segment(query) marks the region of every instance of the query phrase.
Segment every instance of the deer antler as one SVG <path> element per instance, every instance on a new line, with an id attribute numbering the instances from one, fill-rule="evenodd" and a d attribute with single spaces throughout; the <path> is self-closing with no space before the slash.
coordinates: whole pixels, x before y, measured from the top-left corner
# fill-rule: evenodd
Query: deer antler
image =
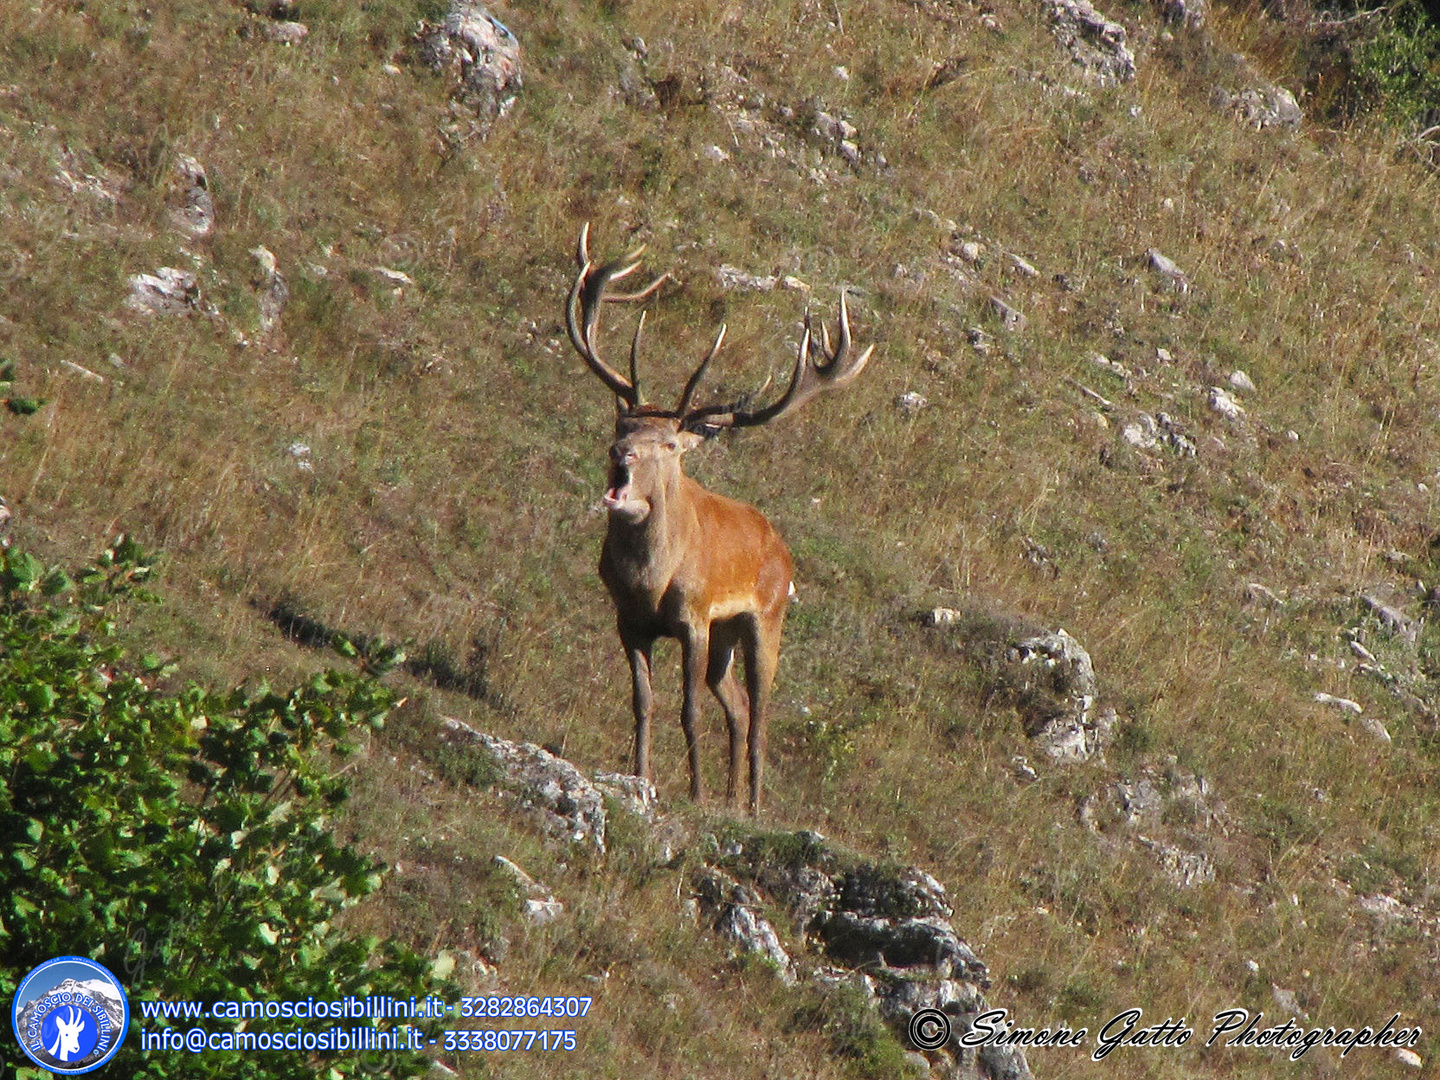
<path id="1" fill-rule="evenodd" d="M 567 328 L 572 345 L 590 368 L 615 395 L 633 409 L 643 404 L 638 377 L 638 356 L 643 314 L 631 344 L 631 379 L 625 378 L 599 357 L 595 343 L 595 333 L 602 304 L 606 302 L 635 302 L 648 298 L 670 277 L 663 273 L 642 290 L 626 294 L 605 295 L 609 284 L 634 272 L 645 249 L 643 245 L 621 258 L 597 268 L 593 265 L 588 252 L 589 223 L 581 229 L 575 258 L 580 269 L 567 301 Z"/>
<path id="2" fill-rule="evenodd" d="M 790 383 L 783 395 L 769 406 L 753 411 L 741 408 L 739 403 L 707 406 L 689 411 L 681 410 L 684 426 L 709 428 L 758 426 L 797 410 L 818 394 L 844 388 L 862 371 L 873 350 L 873 344 L 857 355 L 853 355 L 845 290 L 841 290 L 837 344 L 832 351 L 828 331 L 822 322 L 819 327 L 820 338 L 818 351 L 815 345 L 811 315 L 806 314 L 803 333 Z M 718 339 L 716 347 L 692 377 L 691 383 L 695 385 L 719 346 Z M 811 356 L 812 351 L 822 352 L 824 359 L 823 367 Z M 683 402 L 687 405 L 695 386 L 688 384 Z"/>

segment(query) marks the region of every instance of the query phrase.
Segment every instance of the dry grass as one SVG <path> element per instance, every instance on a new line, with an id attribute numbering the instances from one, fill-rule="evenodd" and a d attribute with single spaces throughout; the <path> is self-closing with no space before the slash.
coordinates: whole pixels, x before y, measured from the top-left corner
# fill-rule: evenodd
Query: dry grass
<path id="1" fill-rule="evenodd" d="M 133 630 L 210 682 L 286 677 L 318 663 L 262 614 L 281 598 L 334 627 L 439 648 L 496 692 L 473 697 L 401 677 L 412 706 L 371 751 L 350 827 L 404 871 L 359 922 L 433 948 L 475 948 L 490 853 L 512 854 L 555 885 L 573 914 L 553 930 L 513 931 L 507 986 L 566 991 L 603 976 L 603 1020 L 584 1028 L 577 1066 L 593 1075 L 857 1075 L 764 971 L 737 967 L 678 917 L 675 873 L 641 871 L 642 858 L 566 867 L 464 785 L 417 781 L 432 717 L 447 711 L 497 733 L 555 743 L 587 768 L 622 768 L 630 755 L 623 666 L 595 565 L 609 402 L 568 351 L 558 319 L 575 231 L 585 219 L 606 251 L 640 238 L 681 283 L 653 312 L 650 385 L 674 388 L 722 319 L 732 333 L 714 381 L 734 393 L 784 365 L 804 307 L 795 293 L 724 292 L 712 273 L 720 263 L 801 277 L 827 312 L 841 283 L 855 285 L 854 323 L 879 349 L 863 381 L 784 426 L 715 443 L 692 456 L 691 473 L 773 516 L 801 567 L 773 718 L 771 819 L 933 870 L 955 894 L 959 925 L 999 977 L 994 999 L 1032 1022 L 1098 1023 L 1128 1006 L 1197 1020 L 1233 1003 L 1273 1011 L 1269 983 L 1296 989 L 1318 1023 L 1380 1022 L 1394 1011 L 1435 1030 L 1433 940 L 1362 914 L 1333 881 L 1436 909 L 1435 725 L 1357 671 L 1337 630 L 1349 626 L 1429 703 L 1437 640 L 1427 628 L 1414 651 L 1385 637 L 1354 599 L 1362 589 L 1436 584 L 1435 493 L 1437 182 L 1398 155 L 1384 130 L 1251 132 L 1204 104 L 1217 70 L 1194 42 L 1163 48 L 1147 8 L 1118 8 L 1142 47 L 1136 85 L 1082 93 L 1031 7 L 1001 3 L 994 32 L 967 6 L 895 3 L 541 5 L 502 13 L 525 42 L 526 89 L 490 139 L 455 150 L 438 137 L 448 87 L 409 59 L 408 30 L 435 5 L 303 4 L 310 37 L 294 48 L 236 32 L 254 21 L 237 6 L 1 2 L 0 353 L 18 368 L 13 392 L 46 400 L 32 417 L 0 412 L 0 483 L 23 543 L 75 560 L 120 528 L 165 553 L 164 604 L 138 614 Z M 1015 785 L 1009 759 L 1029 751 L 1012 713 L 987 707 L 974 674 L 909 620 L 919 607 L 962 600 L 1069 630 L 1087 645 L 1133 736 L 1109 761 Z M 1182 892 L 1135 848 L 1103 842 L 1075 820 L 1077 799 L 1170 759 L 1207 777 L 1232 813 L 1214 884 Z M 1271 1076 L 1288 1069 L 1270 1054 L 1033 1054 L 1040 1076 Z M 125 276 L 164 265 L 194 268 L 217 314 L 147 319 L 123 307 Z M 166 224 L 175 155 L 205 164 L 220 226 L 213 238 L 189 243 Z M 1168 411 L 1199 447 L 1195 458 L 1128 447 L 1117 430 L 1140 412 Z M 868 162 L 853 170 L 806 133 L 805 109 L 818 100 L 856 124 Z M 278 331 L 258 334 L 252 247 L 274 251 L 292 295 Z M 648 75 L 677 93 L 669 106 L 633 107 L 618 93 L 633 34 L 649 43 Z M 657 730 L 661 792 L 703 828 L 710 812 L 685 809 L 678 724 Z M 1242 367 L 1258 386 L 1239 429 L 1209 411 L 1205 392 Z M 1312 700 L 1315 690 L 1361 699 L 1396 738 L 1383 747 Z M 754 111 L 785 157 L 741 127 L 729 67 L 770 104 Z M 1250 14 L 1220 12 L 1217 34 L 1278 61 Z M 1144 263 L 1152 246 L 1181 264 L 1193 288 L 1168 291 Z M 985 304 L 993 291 L 1026 313 L 1026 329 L 1007 334 Z M 1390 1058 L 1357 1050 L 1346 1075 L 1390 1075 Z M 1250 581 L 1289 599 L 1278 611 L 1242 600 Z M 950 247 L 967 238 L 987 246 L 979 266 L 957 264 Z M 678 677 L 665 668 L 660 715 L 678 712 Z M 1137 372 L 1127 384 L 1090 363 L 1099 352 Z M 906 418 L 891 403 L 908 389 L 932 406 Z M 958 78 L 926 90 L 934 66 L 954 57 Z M 1015 277 L 1003 252 L 1022 254 L 1041 276 Z M 396 292 L 374 267 L 404 270 L 415 282 Z M 1103 418 L 1073 380 L 1116 403 Z M 966 344 L 971 325 L 993 339 L 987 356 Z"/>

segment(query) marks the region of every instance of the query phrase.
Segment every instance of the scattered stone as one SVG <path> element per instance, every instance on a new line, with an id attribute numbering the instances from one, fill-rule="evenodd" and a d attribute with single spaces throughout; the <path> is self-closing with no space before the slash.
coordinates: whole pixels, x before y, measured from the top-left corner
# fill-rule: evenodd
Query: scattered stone
<path id="1" fill-rule="evenodd" d="M 1352 653 L 1360 660 L 1364 663 L 1378 666 L 1379 663 L 1377 659 L 1364 644 L 1357 640 L 1352 638 L 1347 642 Z"/>
<path id="2" fill-rule="evenodd" d="M 414 285 L 414 279 L 403 271 L 381 266 L 377 266 L 372 268 L 375 273 L 398 288 Z"/>
<path id="3" fill-rule="evenodd" d="M 200 307 L 200 287 L 195 273 L 171 267 L 161 267 L 153 274 L 143 273 L 131 276 L 128 280 L 129 294 L 126 303 L 131 309 L 147 314 L 165 315 L 186 314 Z"/>
<path id="4" fill-rule="evenodd" d="M 1416 1053 L 1406 1048 L 1401 1047 L 1395 1049 L 1394 1054 L 1397 1061 L 1409 1067 L 1419 1068 L 1423 1066 L 1423 1059 Z"/>
<path id="5" fill-rule="evenodd" d="M 1160 412 L 1153 415 L 1143 414 L 1122 429 L 1121 436 L 1126 442 L 1140 449 L 1151 449 L 1158 445 L 1164 445 L 1181 456 L 1193 458 L 1197 456 L 1197 447 L 1193 440 L 1181 432 L 1172 417 L 1168 413 Z"/>
<path id="6" fill-rule="evenodd" d="M 1240 119 L 1259 130 L 1274 127 L 1293 130 L 1301 124 L 1304 114 L 1292 93 L 1284 88 L 1272 85 L 1266 85 L 1259 88 L 1246 90 L 1233 95 L 1217 86 L 1212 95 L 1215 104 L 1223 110 L 1230 110 Z"/>
<path id="7" fill-rule="evenodd" d="M 1378 718 L 1370 717 L 1362 717 L 1359 723 L 1364 730 L 1378 740 L 1386 744 L 1391 744 L 1393 740 L 1385 725 Z"/>
<path id="8" fill-rule="evenodd" d="M 1117 717 L 1112 707 L 1096 705 L 1097 683 L 1090 656 L 1086 650 L 1063 629 L 1019 640 L 1007 650 L 1008 670 L 1006 680 L 1025 720 L 1027 733 L 1052 760 L 1064 763 L 1083 762 L 1102 754 L 1110 740 Z"/>
<path id="9" fill-rule="evenodd" d="M 60 358 L 59 363 L 68 370 L 80 375 L 84 378 L 93 381 L 99 382 L 103 384 L 107 381 L 105 377 L 73 361 L 64 358 Z"/>
<path id="10" fill-rule="evenodd" d="M 973 264 L 979 262 L 984 252 L 983 244 L 973 241 L 964 241 L 953 250 L 964 260 Z"/>
<path id="11" fill-rule="evenodd" d="M 1040 276 L 1040 272 L 1030 262 L 1016 254 L 1010 252 L 1008 256 L 1012 269 L 1023 277 L 1037 280 Z"/>
<path id="12" fill-rule="evenodd" d="M 1190 288 L 1190 283 L 1186 274 L 1179 268 L 1177 264 L 1154 248 L 1150 248 L 1144 253 L 1148 266 L 1163 277 L 1167 283 L 1182 293 L 1188 292 Z"/>
<path id="13" fill-rule="evenodd" d="M 525 897 L 525 917 L 538 926 L 556 921 L 564 912 L 564 905 L 557 900 L 549 889 L 534 879 L 515 863 L 504 856 L 496 855 L 494 860 L 514 881 Z"/>
<path id="14" fill-rule="evenodd" d="M 293 21 L 273 21 L 262 24 L 262 32 L 267 40 L 281 44 L 290 45 L 298 44 L 309 35 L 309 27 L 302 23 Z"/>
<path id="15" fill-rule="evenodd" d="M 259 332 L 267 335 L 277 326 L 289 296 L 288 285 L 284 276 L 278 271 L 275 255 L 262 245 L 251 249 L 250 253 L 257 263 L 258 277 L 255 283 L 258 292 Z"/>
<path id="16" fill-rule="evenodd" d="M 1241 421 L 1244 417 L 1245 409 L 1239 405 L 1231 394 L 1222 387 L 1212 386 L 1209 391 L 1209 405 L 1211 409 L 1219 414 L 1226 420 L 1233 423 Z"/>
<path id="17" fill-rule="evenodd" d="M 837 149 L 843 159 L 853 167 L 857 167 L 861 164 L 862 156 L 857 144 L 850 140 L 842 140 L 838 145 Z"/>
<path id="18" fill-rule="evenodd" d="M 124 184 L 113 172 L 102 165 L 96 165 L 97 171 L 93 172 L 87 170 L 86 163 L 80 154 L 63 147 L 57 154 L 54 182 L 72 194 L 86 195 L 113 207 L 117 203 L 124 189 Z"/>
<path id="19" fill-rule="evenodd" d="M 1252 393 L 1256 391 L 1256 386 L 1246 372 L 1240 369 L 1235 369 L 1228 378 L 1228 382 L 1233 389 L 1241 392 Z"/>
<path id="20" fill-rule="evenodd" d="M 1011 758 L 1012 772 L 1018 783 L 1029 784 L 1037 781 L 1039 777 L 1037 772 L 1023 755 L 1016 755 Z"/>
<path id="21" fill-rule="evenodd" d="M 897 397 L 895 403 L 897 408 L 907 416 L 912 416 L 928 406 L 929 402 L 924 396 L 914 391 L 906 391 Z"/>
<path id="22" fill-rule="evenodd" d="M 1270 589 L 1261 583 L 1251 582 L 1244 587 L 1244 599 L 1248 602 L 1262 602 L 1273 607 L 1282 607 L 1285 601 Z"/>
<path id="23" fill-rule="evenodd" d="M 1372 594 L 1367 593 L 1360 596 L 1361 601 L 1377 618 L 1386 630 L 1413 645 L 1416 643 L 1421 626 L 1421 621 L 1412 618 Z"/>
<path id="24" fill-rule="evenodd" d="M 1021 331 L 1025 328 L 1027 320 L 1023 313 L 1013 307 L 1000 297 L 992 295 L 988 300 L 989 305 L 994 314 L 999 317 L 1005 330 L 1013 333 Z"/>
<path id="25" fill-rule="evenodd" d="M 1324 692 L 1315 692 L 1314 699 L 1317 703 L 1330 705 L 1344 711 L 1350 712 L 1358 716 L 1363 712 L 1362 706 L 1353 700 L 1345 698 L 1334 696 Z"/>
<path id="26" fill-rule="evenodd" d="M 1294 991 L 1282 988 L 1272 982 L 1271 987 L 1273 999 L 1281 1011 L 1281 1015 L 1286 1015 L 1290 1019 L 1305 1021 L 1309 1019 L 1308 1014 L 1300 1005 Z"/>
<path id="27" fill-rule="evenodd" d="M 831 114 L 823 110 L 817 110 L 813 129 L 813 133 L 837 145 L 844 141 L 855 141 L 859 131 L 852 124 L 840 117 Z"/>
<path id="28" fill-rule="evenodd" d="M 179 181 L 178 197 L 168 211 L 169 220 L 176 229 L 194 239 L 202 239 L 212 234 L 215 227 L 215 211 L 204 168 L 196 159 L 188 155 L 181 154 L 176 158 L 173 169 Z"/>
<path id="29" fill-rule="evenodd" d="M 980 326 L 971 326 L 966 332 L 967 340 L 974 351 L 981 356 L 988 355 L 993 346 L 993 337 Z"/>
<path id="30" fill-rule="evenodd" d="M 780 276 L 775 274 L 763 276 L 755 275 L 728 264 L 722 264 L 716 271 L 716 275 L 722 288 L 728 289 L 741 289 L 755 291 L 771 291 L 780 283 Z"/>
<path id="31" fill-rule="evenodd" d="M 532 811 L 543 831 L 574 843 L 589 843 L 601 852 L 605 851 L 607 816 L 602 792 L 572 764 L 531 743 L 505 740 L 480 732 L 458 720 L 442 717 L 441 738 L 453 744 L 475 746 L 487 752 L 499 769 L 501 786 L 517 798 L 523 807 Z"/>
<path id="32" fill-rule="evenodd" d="M 937 607 L 923 614 L 921 620 L 924 625 L 932 627 L 940 627 L 953 625 L 956 621 L 962 617 L 962 613 L 954 609 Z"/>
<path id="33" fill-rule="evenodd" d="M 297 468 L 305 472 L 313 472 L 313 463 L 310 446 L 302 442 L 294 442 L 288 448 L 289 455 L 295 460 Z"/>
<path id="34" fill-rule="evenodd" d="M 1056 37 L 1071 56 L 1072 63 L 1099 86 L 1111 86 L 1130 81 L 1135 77 L 1135 58 L 1127 44 L 1127 32 L 1123 26 L 1106 18 L 1085 0 L 1045 0 Z"/>
<path id="35" fill-rule="evenodd" d="M 1170 364 L 1174 362 L 1174 358 L 1172 354 L 1168 349 L 1161 347 L 1155 349 L 1157 362 L 1164 364 Z"/>
<path id="36" fill-rule="evenodd" d="M 458 119 L 444 130 L 450 141 L 462 141 L 471 136 L 486 137 L 496 121 L 508 114 L 523 83 L 519 42 L 514 33 L 482 5 L 471 0 L 452 0 L 446 18 L 439 24 L 422 21 L 415 35 L 420 61 L 436 72 L 451 71 L 456 73 L 458 84 L 451 101 L 474 118 L 469 125 L 461 124 Z"/>
<path id="37" fill-rule="evenodd" d="M 704 157 L 713 162 L 718 163 L 728 162 L 730 159 L 730 154 L 721 147 L 715 144 L 711 144 L 706 146 L 702 152 Z"/>
<path id="38" fill-rule="evenodd" d="M 1186 850 L 1176 845 L 1153 840 L 1144 836 L 1137 836 L 1137 841 L 1155 855 L 1163 872 L 1177 887 L 1188 888 L 1215 881 L 1215 868 L 1210 855 Z"/>

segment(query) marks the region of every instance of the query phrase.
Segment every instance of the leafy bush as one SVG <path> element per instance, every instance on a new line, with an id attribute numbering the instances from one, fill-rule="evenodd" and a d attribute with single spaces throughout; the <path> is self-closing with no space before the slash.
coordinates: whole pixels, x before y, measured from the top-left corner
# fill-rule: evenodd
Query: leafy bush
<path id="1" fill-rule="evenodd" d="M 168 672 L 154 656 L 131 665 L 115 639 L 110 613 L 118 596 L 136 592 L 150 569 L 142 551 L 123 541 L 74 579 L 18 550 L 0 551 L 0 860 L 0 998 L 10 1001 L 24 972 L 54 955 L 89 954 L 117 974 L 132 1000 L 132 1029 L 109 1072 L 125 1076 L 338 1077 L 379 1068 L 387 1075 L 418 1075 L 429 1063 L 416 1053 L 388 1053 L 384 1062 L 354 1052 L 320 1060 L 292 1050 L 260 1053 L 141 1051 L 137 1027 L 158 1022 L 138 1018 L 134 1000 L 251 1000 L 424 995 L 436 988 L 426 959 L 401 946 L 346 936 L 331 921 L 340 910 L 374 891 L 381 881 L 375 863 L 330 833 L 326 815 L 347 796 L 344 779 L 329 767 L 348 752 L 351 729 L 380 726 L 391 702 L 385 688 L 352 674 L 328 672 L 287 693 L 237 690 L 221 695 L 193 687 L 170 695 L 151 685 Z"/>
<path id="2" fill-rule="evenodd" d="M 1403 123 L 1414 124 L 1440 107 L 1440 27 L 1425 6 L 1415 0 L 1401 0 L 1385 9 L 1378 17 L 1375 31 L 1360 41 L 1355 49 L 1355 69 L 1364 86 L 1378 98 L 1386 112 Z"/>

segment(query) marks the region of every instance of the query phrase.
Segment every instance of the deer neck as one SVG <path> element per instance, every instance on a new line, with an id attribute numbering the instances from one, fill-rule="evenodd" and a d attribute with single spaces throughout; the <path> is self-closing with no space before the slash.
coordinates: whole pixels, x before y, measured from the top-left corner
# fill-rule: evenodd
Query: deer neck
<path id="1" fill-rule="evenodd" d="M 609 520 L 606 548 L 611 562 L 633 586 L 645 589 L 664 589 L 692 545 L 697 522 L 694 503 L 699 484 L 684 475 L 678 466 L 673 469 L 664 470 L 649 495 L 651 510 L 644 520 L 633 524 L 613 515 Z"/>

